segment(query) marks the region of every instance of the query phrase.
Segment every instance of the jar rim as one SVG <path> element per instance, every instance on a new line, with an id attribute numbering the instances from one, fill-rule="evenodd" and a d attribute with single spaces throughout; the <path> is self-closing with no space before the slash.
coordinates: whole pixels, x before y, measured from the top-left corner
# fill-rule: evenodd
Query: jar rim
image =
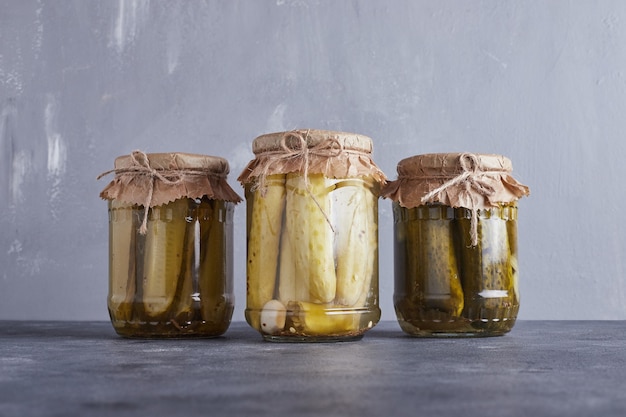
<path id="1" fill-rule="evenodd" d="M 147 153 L 137 150 L 128 155 L 122 156 L 115 159 L 115 169 L 102 173 L 98 178 L 115 172 L 115 178 L 100 192 L 100 197 L 106 200 L 116 200 L 127 203 L 141 205 L 145 207 L 155 207 L 174 201 L 180 198 L 200 198 L 205 197 L 238 203 L 242 199 L 230 186 L 227 181 L 227 175 L 229 171 L 228 163 L 224 158 L 205 155 L 181 153 Z"/>

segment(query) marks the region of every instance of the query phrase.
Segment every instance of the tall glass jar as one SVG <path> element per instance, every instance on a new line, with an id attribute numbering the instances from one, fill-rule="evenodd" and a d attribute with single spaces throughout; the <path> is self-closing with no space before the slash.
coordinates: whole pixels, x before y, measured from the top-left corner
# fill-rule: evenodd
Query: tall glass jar
<path id="1" fill-rule="evenodd" d="M 371 159 L 372 141 L 368 137 L 349 133 L 315 130 L 298 130 L 264 135 L 254 139 L 253 150 L 256 156 L 238 177 L 244 186 L 247 205 L 247 307 L 245 313 L 247 322 L 269 341 L 337 341 L 358 339 L 378 322 L 380 315 L 378 303 L 378 201 L 380 186 L 385 177 Z"/>
<path id="2" fill-rule="evenodd" d="M 383 194 L 393 200 L 395 275 L 394 306 L 401 329 L 410 335 L 429 337 L 497 336 L 509 332 L 515 323 L 519 307 L 517 247 L 517 199 L 529 193 L 529 189 L 515 180 L 510 174 L 512 167 L 509 159 L 498 155 L 448 153 L 420 155 L 402 160 L 398 165 L 398 179 L 387 184 Z"/>
<path id="3" fill-rule="evenodd" d="M 101 192 L 101 197 L 109 201 L 109 284 L 108 309 L 113 327 L 119 335 L 129 337 L 177 338 L 182 337 L 212 337 L 222 335 L 229 326 L 233 311 L 233 218 L 234 206 L 240 199 L 227 183 L 228 163 L 222 158 L 200 155 L 177 153 L 145 154 L 136 150 L 130 155 L 118 157 L 115 161 L 115 179 Z"/>

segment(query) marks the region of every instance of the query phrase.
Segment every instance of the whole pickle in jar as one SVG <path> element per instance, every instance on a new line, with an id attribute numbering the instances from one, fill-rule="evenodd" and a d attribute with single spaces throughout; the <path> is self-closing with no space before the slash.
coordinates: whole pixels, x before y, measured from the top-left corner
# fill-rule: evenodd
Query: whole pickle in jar
<path id="1" fill-rule="evenodd" d="M 461 283 L 455 247 L 453 216 L 448 206 L 433 205 L 435 206 L 422 206 L 410 209 L 409 218 L 407 222 L 407 257 L 409 267 L 407 271 L 409 298 L 419 306 L 422 314 L 427 316 L 431 313 L 439 314 L 438 320 L 446 316 L 450 319 L 460 316 L 463 309 L 464 301 L 463 289 Z"/>
<path id="2" fill-rule="evenodd" d="M 335 304 L 355 308 L 364 308 L 366 304 L 377 258 L 377 235 L 376 212 L 377 192 L 371 189 L 375 187 L 371 182 L 363 179 L 338 180 L 332 193 L 332 205 L 339 205 L 345 209 L 335 211 L 334 224 L 336 268 L 336 291 Z"/>
<path id="3" fill-rule="evenodd" d="M 330 305 L 298 301 L 288 303 L 287 307 L 287 322 L 286 326 L 292 334 L 319 336 L 335 336 L 351 334 L 355 335 L 359 333 L 359 321 L 355 319 L 353 312 L 340 307 L 338 308 Z"/>
<path id="4" fill-rule="evenodd" d="M 215 333 L 222 333 L 226 331 L 232 314 L 232 301 L 229 297 L 230 291 L 228 279 L 232 274 L 226 253 L 230 239 L 222 223 L 226 221 L 229 203 L 219 200 L 210 200 L 203 198 L 199 206 L 199 214 L 198 218 L 200 233 L 200 255 L 198 277 L 198 284 L 201 307 L 201 316 L 203 321 L 210 325 Z"/>
<path id="5" fill-rule="evenodd" d="M 194 200 L 185 198 L 188 209 L 185 218 L 185 231 L 183 243 L 182 256 L 175 294 L 171 312 L 169 314 L 169 321 L 179 329 L 190 324 L 194 320 L 195 310 L 194 294 L 196 289 L 194 274 L 195 253 L 194 249 L 195 241 L 195 226 L 194 222 L 195 214 Z M 194 216 L 190 216 L 193 212 Z"/>
<path id="6" fill-rule="evenodd" d="M 459 208 L 457 212 L 458 231 L 462 244 L 460 249 L 462 270 L 462 282 L 465 295 L 465 306 L 462 315 L 471 321 L 473 327 L 492 331 L 508 331 L 512 326 L 512 322 L 506 322 L 515 320 L 519 306 L 517 291 L 517 280 L 515 244 L 516 235 L 511 233 L 515 228 L 508 227 L 507 223 L 515 220 L 506 220 L 501 217 L 499 208 L 488 210 L 480 210 L 477 217 L 477 244 L 473 246 L 471 240 L 471 213 L 469 209 Z"/>
<path id="7" fill-rule="evenodd" d="M 295 293 L 293 300 L 318 303 L 328 303 L 334 300 L 336 292 L 336 278 L 333 249 L 334 243 L 334 233 L 329 221 L 328 215 L 332 212 L 331 207 L 332 202 L 328 193 L 334 188 L 323 174 L 312 174 L 307 177 L 298 173 L 291 173 L 286 175 L 286 185 L 285 220 L 282 227 L 286 227 L 287 238 L 281 244 L 281 252 L 282 262 L 293 264 L 294 276 L 290 277 L 286 275 L 280 277 L 281 280 L 290 279 L 295 280 L 295 285 L 283 285 L 287 288 L 294 287 Z M 283 252 L 283 245 L 292 245 L 289 249 Z"/>
<path id="8" fill-rule="evenodd" d="M 158 207 L 153 207 L 147 223 L 147 232 L 145 238 L 145 251 L 143 263 L 142 297 L 143 303 L 143 308 L 147 321 L 168 321 L 168 314 L 173 308 L 180 280 L 185 278 L 185 273 L 191 273 L 186 265 L 185 259 L 190 248 L 188 244 L 191 225 L 186 220 L 188 212 L 188 199 L 184 198 Z"/>
<path id="9" fill-rule="evenodd" d="M 136 238 L 139 222 L 130 205 L 112 199 L 109 203 L 109 214 L 111 218 L 109 225 L 109 249 L 110 253 L 109 262 L 109 272 L 110 276 L 108 304 L 109 314 L 114 322 L 129 322 L 132 318 L 136 287 L 136 265 L 135 254 Z"/>
<path id="10" fill-rule="evenodd" d="M 267 176 L 265 189 L 258 189 L 251 191 L 250 186 L 246 189 L 248 205 L 247 218 L 248 237 L 247 248 L 247 295 L 246 321 L 255 329 L 261 331 L 260 320 L 260 314 L 265 303 L 272 299 L 275 291 L 278 262 L 281 240 L 281 229 L 285 204 L 285 174 L 280 174 Z"/>

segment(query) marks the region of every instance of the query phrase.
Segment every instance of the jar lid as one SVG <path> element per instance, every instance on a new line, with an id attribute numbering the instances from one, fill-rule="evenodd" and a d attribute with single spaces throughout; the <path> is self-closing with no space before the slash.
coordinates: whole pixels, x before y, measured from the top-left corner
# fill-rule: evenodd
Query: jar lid
<path id="1" fill-rule="evenodd" d="M 373 142 L 369 137 L 359 134 L 324 130 L 303 129 L 265 134 L 258 137 L 253 141 L 252 148 L 256 157 L 247 165 L 237 179 L 244 184 L 253 182 L 262 183 L 268 175 L 298 172 L 305 174 L 323 174 L 330 178 L 338 178 L 371 177 L 378 182 L 384 182 L 386 178 L 384 174 L 376 165 L 371 157 Z"/>
<path id="2" fill-rule="evenodd" d="M 190 169 L 188 170 L 200 169 L 218 175 L 223 174 L 225 177 L 229 172 L 229 165 L 226 159 L 216 156 L 212 156 L 188 153 L 151 153 L 145 154 L 139 151 L 135 151 L 129 155 L 123 155 L 116 158 L 114 162 L 115 169 L 122 169 L 134 166 L 136 162 L 143 163 L 146 161 L 152 169 L 159 170 L 181 170 Z"/>
<path id="3" fill-rule="evenodd" d="M 331 148 L 340 147 L 344 150 L 350 150 L 367 153 L 371 153 L 373 148 L 373 143 L 371 138 L 359 134 L 344 132 L 324 130 L 308 129 L 298 129 L 293 131 L 269 133 L 259 136 L 253 141 L 252 148 L 254 154 L 257 155 L 269 152 L 280 152 L 297 151 L 302 149 L 304 140 L 308 149 L 321 148 Z"/>
<path id="4" fill-rule="evenodd" d="M 129 204 L 141 205 L 145 207 L 153 207 L 162 205 L 181 198 L 199 198 L 204 197 L 238 203 L 241 199 L 229 185 L 226 179 L 229 172 L 229 166 L 227 161 L 221 157 L 184 153 L 144 153 L 140 151 L 134 151 L 129 155 L 121 156 L 115 159 L 114 169 L 102 174 L 98 178 L 115 172 L 115 177 L 104 189 L 100 194 L 101 198 L 108 200 L 116 200 Z"/>
<path id="5" fill-rule="evenodd" d="M 511 177 L 512 165 L 510 160 L 502 155 L 465 153 L 436 153 L 413 156 L 402 160 L 397 165 L 398 179 L 387 184 L 382 191 L 382 196 L 399 202 L 401 206 L 410 208 L 429 203 L 439 203 L 455 207 L 463 207 L 471 209 L 482 209 L 496 207 L 502 203 L 512 202 L 530 193 L 529 188 Z"/>
<path id="6" fill-rule="evenodd" d="M 455 176 L 460 174 L 467 170 L 477 169 L 482 172 L 511 172 L 513 167 L 510 159 L 504 156 L 495 154 L 446 153 L 433 153 L 418 155 L 406 158 L 400 161 L 397 166 L 398 177 L 417 178 L 429 178 L 432 176 Z"/>

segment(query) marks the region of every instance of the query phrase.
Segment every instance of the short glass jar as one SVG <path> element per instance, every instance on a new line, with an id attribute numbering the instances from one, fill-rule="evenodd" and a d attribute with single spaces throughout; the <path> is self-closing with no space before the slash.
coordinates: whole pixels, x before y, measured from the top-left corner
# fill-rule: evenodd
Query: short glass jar
<path id="1" fill-rule="evenodd" d="M 496 155 L 458 154 L 427 154 L 405 159 L 398 164 L 399 180 L 388 183 L 383 194 L 393 200 L 395 276 L 394 304 L 399 324 L 403 331 L 413 336 L 442 337 L 496 336 L 509 332 L 515 323 L 519 307 L 517 240 L 517 199 L 529 193 L 528 188 L 510 177 L 511 163 L 507 158 Z"/>
<path id="2" fill-rule="evenodd" d="M 230 325 L 234 305 L 233 282 L 233 207 L 240 197 L 225 183 L 229 165 L 222 158 L 181 153 L 145 154 L 137 151 L 130 155 L 117 158 L 115 164 L 116 177 L 100 195 L 109 201 L 109 284 L 108 309 L 113 327 L 120 336 L 155 338 L 214 337 L 223 334 Z"/>
<path id="3" fill-rule="evenodd" d="M 248 323 L 269 341 L 340 341 L 360 339 L 366 331 L 376 325 L 380 317 L 378 302 L 378 196 L 384 176 L 371 159 L 372 141 L 367 137 L 349 133 L 313 130 L 299 130 L 259 136 L 252 144 L 256 157 L 244 170 L 239 178 L 244 186 L 247 205 L 247 305 L 245 316 Z"/>

